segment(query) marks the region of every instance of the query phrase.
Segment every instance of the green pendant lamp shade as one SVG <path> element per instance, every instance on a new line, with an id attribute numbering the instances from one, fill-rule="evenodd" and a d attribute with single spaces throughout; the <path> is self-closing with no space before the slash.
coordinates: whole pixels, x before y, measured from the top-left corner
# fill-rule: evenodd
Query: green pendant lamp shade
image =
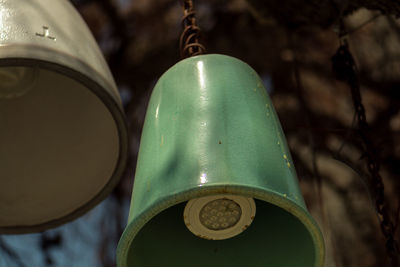
<path id="1" fill-rule="evenodd" d="M 73 220 L 95 206 L 109 194 L 118 182 L 126 165 L 128 149 L 128 135 L 120 98 L 114 81 L 106 63 L 91 33 L 78 13 L 68 0 L 0 0 L 0 234 L 24 233 L 42 231 Z"/>
<path id="2" fill-rule="evenodd" d="M 308 212 L 302 198 L 293 164 L 277 116 L 261 80 L 253 69 L 241 61 L 231 57 L 220 55 L 202 55 L 183 60 L 168 70 L 157 83 L 151 97 L 143 130 L 134 184 L 130 213 L 127 226 L 119 243 L 117 253 L 117 262 L 119 267 L 199 266 L 228 266 L 323 267 L 324 251 L 323 239 L 318 227 Z"/>

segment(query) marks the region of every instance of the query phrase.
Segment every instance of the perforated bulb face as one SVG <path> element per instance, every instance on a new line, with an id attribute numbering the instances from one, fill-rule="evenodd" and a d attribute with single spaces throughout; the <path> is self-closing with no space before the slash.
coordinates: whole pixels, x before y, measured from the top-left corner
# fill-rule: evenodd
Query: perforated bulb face
<path id="1" fill-rule="evenodd" d="M 37 79 L 38 73 L 38 69 L 31 67 L 20 67 L 0 67 L 0 98 L 6 99 L 10 99 L 20 97 L 27 93 L 34 85 Z"/>
<path id="2" fill-rule="evenodd" d="M 254 199 L 235 195 L 214 195 L 193 199 L 188 202 L 185 208 L 184 215 L 185 224 L 192 233 L 202 238 L 214 240 L 220 240 L 230 238 L 239 234 L 249 226 L 254 218 L 256 209 Z"/>
<path id="3" fill-rule="evenodd" d="M 232 200 L 228 199 L 218 199 L 208 203 L 201 209 L 199 217 L 201 223 L 207 228 L 211 230 L 221 230 L 229 228 L 235 225 L 239 220 L 242 214 L 240 206 Z"/>

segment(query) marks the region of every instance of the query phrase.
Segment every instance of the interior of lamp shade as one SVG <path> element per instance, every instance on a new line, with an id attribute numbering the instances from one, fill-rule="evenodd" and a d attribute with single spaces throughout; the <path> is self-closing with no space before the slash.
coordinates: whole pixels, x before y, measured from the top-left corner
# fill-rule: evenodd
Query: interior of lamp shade
<path id="1" fill-rule="evenodd" d="M 214 267 L 218 266 L 241 267 L 245 266 L 258 267 L 272 266 L 277 267 L 312 267 L 315 263 L 315 250 L 312 238 L 305 226 L 294 216 L 283 209 L 264 201 L 256 200 L 257 211 L 253 223 L 239 235 L 229 239 L 215 241 L 200 238 L 192 234 L 185 225 L 182 217 L 184 208 L 186 203 L 181 203 L 163 211 L 150 220 L 138 233 L 132 242 L 128 253 L 127 266 L 155 267 L 162 266 L 202 267 L 207 266 Z"/>
<path id="2" fill-rule="evenodd" d="M 48 70 L 39 69 L 35 71 L 28 67 L 20 67 L 27 69 L 27 73 L 35 72 L 35 77 L 28 76 L 30 86 L 29 90 L 22 90 L 20 95 L 9 98 L 0 96 L 0 227 L 27 226 L 41 224 L 66 216 L 89 202 L 106 186 L 112 176 L 119 158 L 119 138 L 117 126 L 110 111 L 100 99 L 90 90 L 78 82 L 64 75 Z M 9 86 L 13 85 L 2 83 L 0 87 Z M 3 93 L 9 88 L 3 88 Z M 3 67 L 3 72 L 8 67 Z"/>

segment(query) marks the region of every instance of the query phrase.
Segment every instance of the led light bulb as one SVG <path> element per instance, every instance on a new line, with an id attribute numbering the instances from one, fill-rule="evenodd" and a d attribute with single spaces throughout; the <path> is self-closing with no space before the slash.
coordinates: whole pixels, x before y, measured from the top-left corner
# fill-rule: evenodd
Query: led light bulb
<path id="1" fill-rule="evenodd" d="M 210 202 L 205 205 L 200 211 L 199 218 L 202 225 L 211 230 L 221 230 L 229 228 L 235 225 L 239 220 L 241 216 L 241 209 L 239 205 L 235 202 L 229 199 L 218 199 Z"/>
<path id="2" fill-rule="evenodd" d="M 0 99 L 9 99 L 16 98 L 22 96 L 28 92 L 34 85 L 38 75 L 38 69 L 33 67 L 27 67 L 18 66 L 14 67 L 0 67 Z"/>
<path id="3" fill-rule="evenodd" d="M 189 230 L 194 234 L 202 238 L 214 240 L 220 240 L 230 238 L 239 234 L 247 228 L 252 222 L 254 218 L 256 209 L 254 199 L 241 196 L 233 195 L 213 195 L 190 200 L 187 204 L 184 211 L 184 221 Z"/>

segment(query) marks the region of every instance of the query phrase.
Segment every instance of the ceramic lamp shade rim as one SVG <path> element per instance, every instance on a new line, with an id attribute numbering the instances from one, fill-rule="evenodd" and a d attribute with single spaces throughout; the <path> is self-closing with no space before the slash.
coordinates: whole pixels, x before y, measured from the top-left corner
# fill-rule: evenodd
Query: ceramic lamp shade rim
<path id="1" fill-rule="evenodd" d="M 112 76 L 108 76 L 108 73 L 101 73 L 78 57 L 68 54 L 60 50 L 54 49 L 50 49 L 44 46 L 20 44 L 7 44 L 5 45 L 0 45 L 0 67 L 9 67 L 13 66 L 30 67 L 37 67 L 56 72 L 73 79 L 81 83 L 86 86 L 98 96 L 105 91 L 107 92 L 106 96 L 102 96 L 101 100 L 106 103 L 108 96 L 111 96 L 117 106 L 118 109 L 123 110 L 122 103 L 118 94 L 118 90 Z M 112 106 L 106 106 L 110 108 Z"/>
<path id="2" fill-rule="evenodd" d="M 95 95 L 104 105 L 110 113 L 115 123 L 118 132 L 119 144 L 119 150 L 117 162 L 112 175 L 101 191 L 100 191 L 88 201 L 71 212 L 58 218 L 53 219 L 40 224 L 30 225 L 0 226 L 0 234 L 22 234 L 39 232 L 59 226 L 76 219 L 90 210 L 106 198 L 116 186 L 123 174 L 127 164 L 129 143 L 128 128 L 122 105 L 117 96 L 113 95 L 112 91 L 117 89 L 108 82 L 100 74 L 96 73 L 96 80 L 87 74 L 95 71 L 77 58 L 73 58 L 67 55 L 61 55 L 62 58 L 65 58 L 74 65 L 79 66 L 78 70 L 66 65 L 56 62 L 36 58 L 20 57 L 14 57 L 0 58 L 0 67 L 35 67 L 61 74 L 83 85 Z M 0 47 L 0 54 L 5 47 Z"/>
<path id="3" fill-rule="evenodd" d="M 207 185 L 187 191 L 172 194 L 168 197 L 159 200 L 155 203 L 147 208 L 146 211 L 138 215 L 127 225 L 125 230 L 122 235 L 117 248 L 117 267 L 128 267 L 126 260 L 133 241 L 138 232 L 154 217 L 161 212 L 177 204 L 188 201 L 192 199 L 219 194 L 228 194 L 244 196 L 264 201 L 281 208 L 296 217 L 304 226 L 310 234 L 316 249 L 314 267 L 320 267 L 324 265 L 324 261 L 325 247 L 322 234 L 316 222 L 308 213 L 305 209 L 286 196 L 267 189 L 255 188 L 251 186 L 239 185 L 230 184 L 230 185 L 222 184 L 224 185 Z"/>

